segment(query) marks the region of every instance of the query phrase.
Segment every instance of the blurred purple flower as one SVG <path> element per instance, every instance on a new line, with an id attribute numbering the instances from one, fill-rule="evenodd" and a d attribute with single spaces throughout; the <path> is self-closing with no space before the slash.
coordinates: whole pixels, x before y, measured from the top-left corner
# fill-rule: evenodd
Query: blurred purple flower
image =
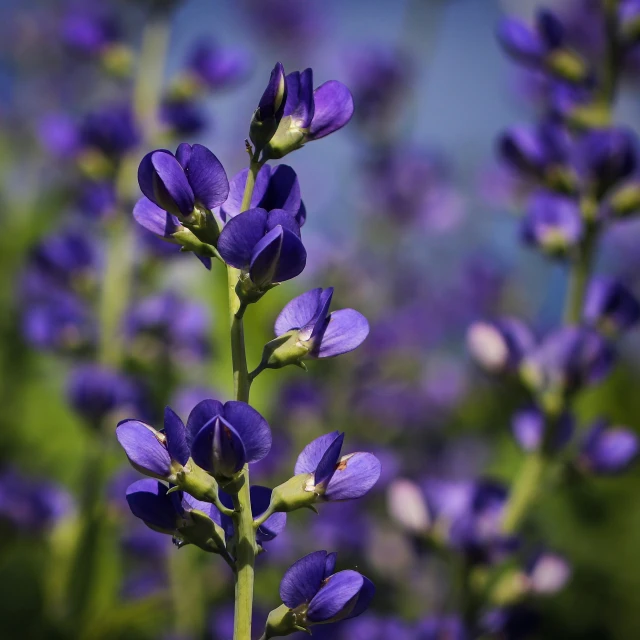
<path id="1" fill-rule="evenodd" d="M 638 436 L 628 428 L 609 426 L 605 420 L 600 420 L 591 426 L 583 442 L 578 462 L 581 468 L 587 472 L 599 475 L 614 475 L 625 471 L 637 458 L 640 448 Z"/>

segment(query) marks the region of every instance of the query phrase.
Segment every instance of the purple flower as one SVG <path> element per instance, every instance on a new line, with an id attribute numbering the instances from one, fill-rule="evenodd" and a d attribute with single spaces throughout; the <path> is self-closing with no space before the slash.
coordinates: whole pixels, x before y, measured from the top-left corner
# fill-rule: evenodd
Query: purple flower
<path id="1" fill-rule="evenodd" d="M 563 164 L 568 160 L 570 139 L 566 130 L 555 123 L 546 122 L 535 128 L 527 126 L 514 126 L 503 133 L 498 142 L 499 153 L 502 160 L 511 168 L 524 175 L 542 178 L 549 167 Z"/>
<path id="2" fill-rule="evenodd" d="M 259 461 L 267 455 L 271 447 L 272 437 L 268 423 L 256 410 L 244 402 L 230 401 L 224 404 L 214 400 L 204 400 L 194 407 L 189 416 L 186 429 L 186 437 L 194 462 L 215 476 L 224 479 L 232 478 L 245 464 Z"/>
<path id="3" fill-rule="evenodd" d="M 171 135 L 181 137 L 194 136 L 203 132 L 207 126 L 208 122 L 207 117 L 200 106 L 192 100 L 187 98 L 172 98 L 174 97 L 163 100 L 160 110 L 160 118 L 163 124 L 168 128 Z"/>
<path id="4" fill-rule="evenodd" d="M 68 384 L 67 395 L 70 405 L 93 426 L 97 428 L 110 415 L 116 412 L 135 409 L 140 401 L 140 389 L 131 379 L 112 369 L 95 364 L 85 364 L 76 367 L 72 372 Z"/>
<path id="5" fill-rule="evenodd" d="M 329 313 L 334 288 L 323 289 L 315 288 L 293 299 L 285 306 L 276 319 L 274 330 L 277 337 L 293 332 L 292 337 L 295 341 L 296 347 L 301 347 L 305 353 L 304 357 L 315 358 L 334 357 L 354 350 L 364 341 L 369 332 L 369 324 L 363 315 L 352 309 L 343 309 Z"/>
<path id="6" fill-rule="evenodd" d="M 338 621 L 358 616 L 367 609 L 375 593 L 375 588 L 372 582 L 356 571 L 347 570 L 334 573 L 337 554 L 324 551 L 316 551 L 302 558 L 293 564 L 284 574 L 280 587 L 280 598 L 289 609 L 301 612 L 301 624 L 310 625 Z"/>
<path id="7" fill-rule="evenodd" d="M 615 335 L 636 325 L 640 319 L 640 304 L 634 294 L 621 282 L 613 278 L 603 277 L 595 277 L 589 284 L 584 305 L 583 318 L 586 323 L 597 328 L 607 335 Z"/>
<path id="8" fill-rule="evenodd" d="M 132 466 L 143 474 L 160 479 L 175 480 L 175 476 L 189 460 L 191 454 L 186 429 L 181 419 L 170 407 L 166 407 L 164 417 L 164 431 L 158 431 L 149 425 L 138 420 L 130 419 L 121 421 L 116 428 L 116 437 L 123 448 Z"/>
<path id="9" fill-rule="evenodd" d="M 294 471 L 295 475 L 306 474 L 310 475 L 305 484 L 305 491 L 312 492 L 323 501 L 337 501 L 355 499 L 363 496 L 374 486 L 380 476 L 381 466 L 377 458 L 371 453 L 359 452 L 341 456 L 344 434 L 334 431 L 316 439 L 306 446 L 298 457 Z"/>
<path id="10" fill-rule="evenodd" d="M 431 616 L 420 621 L 417 625 L 414 640 L 467 640 L 469 636 L 461 619 L 456 616 L 443 616 L 441 617 Z"/>
<path id="11" fill-rule="evenodd" d="M 517 371 L 524 357 L 535 345 L 535 339 L 527 324 L 516 318 L 506 317 L 493 322 L 476 322 L 469 329 L 467 333 L 467 346 L 472 357 L 482 368 L 491 373 L 513 373 Z"/>
<path id="12" fill-rule="evenodd" d="M 267 86 L 260 99 L 258 107 L 254 113 L 250 127 L 250 137 L 257 150 L 262 149 L 272 138 L 276 132 L 283 117 L 288 95 L 288 89 L 283 65 L 278 61 L 273 69 Z"/>
<path id="13" fill-rule="evenodd" d="M 506 18 L 500 23 L 497 35 L 500 43 L 507 53 L 523 64 L 535 66 L 541 65 L 546 57 L 550 52 L 563 46 L 564 38 L 564 27 L 556 15 L 547 9 L 540 9 L 537 14 L 535 24 L 533 28 L 519 20 L 514 18 Z"/>
<path id="14" fill-rule="evenodd" d="M 512 418 L 512 432 L 517 443 L 524 452 L 538 451 L 543 445 L 545 432 L 548 427 L 543 413 L 535 406 L 518 411 Z M 562 449 L 570 440 L 574 431 L 574 417 L 565 411 L 556 421 L 553 427 L 553 441 L 551 445 L 555 451 Z"/>
<path id="15" fill-rule="evenodd" d="M 220 520 L 220 514 L 214 505 L 198 501 L 180 491 L 168 493 L 169 488 L 164 484 L 154 479 L 142 479 L 129 486 L 126 492 L 126 498 L 132 513 L 152 529 L 159 532 L 179 537 L 182 529 L 188 527 L 189 523 L 190 512 L 195 509 L 201 511 L 218 525 Z"/>
<path id="16" fill-rule="evenodd" d="M 146 360 L 157 360 L 159 356 L 169 357 L 178 363 L 202 360 L 210 353 L 210 325 L 208 310 L 204 305 L 184 298 L 175 292 L 169 291 L 140 300 L 127 314 L 126 323 L 127 333 L 134 347 L 138 344 L 140 357 Z"/>
<path id="17" fill-rule="evenodd" d="M 394 617 L 381 617 L 368 612 L 367 614 L 348 622 L 344 626 L 344 640 L 416 640 L 413 630 L 410 625 L 398 618 Z"/>
<path id="18" fill-rule="evenodd" d="M 5 469 L 0 474 L 0 521 L 6 521 L 15 527 L 26 533 L 39 533 L 51 528 L 62 518 L 70 513 L 73 509 L 72 498 L 68 492 L 51 482 L 47 481 L 37 480 L 13 469 Z"/>
<path id="19" fill-rule="evenodd" d="M 168 213 L 182 219 L 188 219 L 197 207 L 211 210 L 223 203 L 226 199 L 229 191 L 227 176 L 220 162 L 210 150 L 199 144 L 191 145 L 183 143 L 178 146 L 175 156 L 169 151 L 162 149 L 148 153 L 141 161 L 138 171 L 138 180 L 141 190 L 147 199 Z M 171 221 L 167 215 L 166 227 L 171 227 Z"/>
<path id="20" fill-rule="evenodd" d="M 250 71 L 251 63 L 247 50 L 223 48 L 211 42 L 210 38 L 203 38 L 195 43 L 189 56 L 187 64 L 189 70 L 194 77 L 208 89 L 213 91 L 226 89 L 236 85 L 246 79 Z"/>
<path id="21" fill-rule="evenodd" d="M 276 209 L 269 212 L 259 207 L 244 212 L 229 220 L 220 234 L 218 245 L 218 251 L 226 263 L 249 274 L 251 282 L 259 289 L 267 288 L 273 283 L 281 282 L 294 278 L 302 272 L 306 263 L 306 251 L 301 241 L 299 224 L 291 212 L 281 209 Z"/>
<path id="22" fill-rule="evenodd" d="M 89 217 L 101 219 L 110 216 L 116 209 L 117 199 L 115 186 L 111 181 L 88 181 L 83 184 L 80 191 L 78 202 L 78 206 L 81 213 Z"/>
<path id="23" fill-rule="evenodd" d="M 522 374 L 527 383 L 533 388 L 539 391 L 555 393 L 572 393 L 585 384 L 594 384 L 602 380 L 611 369 L 614 359 L 614 353 L 608 342 L 594 330 L 582 327 L 564 327 L 546 336 L 539 346 L 526 355 L 522 365 Z"/>
<path id="24" fill-rule="evenodd" d="M 579 203 L 574 198 L 540 190 L 533 194 L 530 199 L 521 229 L 522 238 L 527 244 L 538 247 L 553 255 L 562 255 L 581 240 L 584 229 Z"/>
<path id="25" fill-rule="evenodd" d="M 103 107 L 87 115 L 80 128 L 80 133 L 83 144 L 88 147 L 97 149 L 108 156 L 120 156 L 134 148 L 140 142 L 140 133 L 136 124 L 132 108 L 125 104 L 112 104 Z"/>
<path id="26" fill-rule="evenodd" d="M 352 95 L 346 86 L 336 80 L 328 81 L 313 91 L 313 71 L 309 68 L 301 72 L 294 72 L 286 76 L 287 93 L 283 116 L 276 132 L 263 152 L 266 158 L 277 159 L 301 147 L 304 143 L 324 137 L 338 130 L 347 124 L 353 115 L 354 108 Z"/>
<path id="27" fill-rule="evenodd" d="M 65 159 L 72 158 L 77 154 L 81 146 L 80 134 L 77 127 L 72 118 L 65 114 L 61 113 L 48 113 L 43 116 L 37 124 L 37 131 L 38 139 L 40 143 L 48 153 L 57 158 L 61 158 Z"/>
<path id="28" fill-rule="evenodd" d="M 588 472 L 599 475 L 613 475 L 625 471 L 638 456 L 639 444 L 637 435 L 632 431 L 626 428 L 609 426 L 604 420 L 600 420 L 591 427 L 583 442 L 579 460 L 580 467 Z"/>
<path id="29" fill-rule="evenodd" d="M 637 165 L 637 140 L 635 134 L 629 129 L 618 127 L 593 130 L 584 135 L 577 144 L 575 152 L 575 163 L 584 181 L 593 188 L 595 187 L 596 196 L 601 196 L 610 188 L 624 178 L 633 173 Z"/>
<path id="30" fill-rule="evenodd" d="M 296 173 L 290 166 L 282 164 L 273 168 L 266 163 L 258 172 L 256 179 L 249 209 L 260 208 L 269 211 L 280 209 L 289 212 L 295 219 L 300 227 L 305 223 L 306 211 L 301 199 L 300 187 Z M 230 182 L 229 196 L 220 209 L 220 217 L 225 222 L 241 213 L 241 205 L 249 169 L 246 168 L 234 176 Z"/>
<path id="31" fill-rule="evenodd" d="M 109 45 L 118 39 L 119 29 L 114 19 L 102 12 L 96 11 L 83 7 L 82 10 L 70 10 L 63 18 L 60 28 L 61 39 L 67 46 L 80 52 L 88 54 L 99 54 Z"/>
<path id="32" fill-rule="evenodd" d="M 571 576 L 571 566 L 564 557 L 556 553 L 548 552 L 542 552 L 535 555 L 533 559 L 529 562 L 527 569 L 527 585 L 530 591 L 536 594 L 543 595 L 551 595 L 556 593 L 563 589 Z"/>

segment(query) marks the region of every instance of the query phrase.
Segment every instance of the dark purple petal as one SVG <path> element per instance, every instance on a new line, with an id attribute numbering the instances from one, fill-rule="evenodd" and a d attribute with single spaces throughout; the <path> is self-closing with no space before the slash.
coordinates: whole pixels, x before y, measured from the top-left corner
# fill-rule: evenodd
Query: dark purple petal
<path id="1" fill-rule="evenodd" d="M 297 459 L 294 471 L 295 475 L 306 473 L 315 473 L 316 470 L 324 454 L 331 444 L 341 433 L 337 431 L 334 431 L 317 438 L 307 445 L 300 454 Z"/>
<path id="2" fill-rule="evenodd" d="M 324 137 L 344 127 L 350 120 L 354 112 L 354 106 L 352 94 L 346 86 L 338 81 L 333 80 L 325 83 L 316 89 L 314 93 L 315 111 L 308 136 L 308 140 L 316 140 Z"/>
<path id="3" fill-rule="evenodd" d="M 563 44 L 565 32 L 564 26 L 557 16 L 550 9 L 542 8 L 538 10 L 536 18 L 536 25 L 538 32 L 543 39 L 545 44 L 550 50 L 561 47 Z"/>
<path id="4" fill-rule="evenodd" d="M 317 593 L 325 576 L 325 564 L 327 555 L 327 551 L 317 551 L 311 553 L 295 562 L 285 573 L 281 582 L 279 591 L 282 602 L 288 607 L 293 609 L 304 603 L 309 603 Z"/>
<path id="5" fill-rule="evenodd" d="M 286 75 L 286 99 L 283 114 L 285 116 L 291 115 L 297 106 L 299 101 L 300 81 L 300 71 L 295 71 Z"/>
<path id="6" fill-rule="evenodd" d="M 516 126 L 506 131 L 500 138 L 498 143 L 500 156 L 509 165 L 522 172 L 538 175 L 544 170 L 549 160 L 547 150 L 539 133 L 530 127 Z"/>
<path id="7" fill-rule="evenodd" d="M 136 420 L 126 420 L 119 423 L 116 430 L 116 436 L 132 465 L 141 472 L 161 478 L 171 476 L 171 458 L 166 447 L 160 440 L 162 436 L 150 426 Z"/>
<path id="8" fill-rule="evenodd" d="M 273 209 L 268 213 L 267 228 L 268 232 L 278 226 L 279 226 L 292 232 L 298 237 L 300 237 L 300 227 L 294 215 L 289 211 L 282 209 Z"/>
<path id="9" fill-rule="evenodd" d="M 217 400 L 211 399 L 205 399 L 196 405 L 189 414 L 187 422 L 187 442 L 191 447 L 194 439 L 200 430 L 215 417 L 219 415 L 223 415 L 223 404 Z"/>
<path id="10" fill-rule="evenodd" d="M 323 290 L 320 288 L 316 288 L 302 294 L 291 300 L 282 310 L 276 320 L 274 330 L 277 337 L 293 329 L 299 329 L 311 323 L 316 318 L 316 313 Z"/>
<path id="11" fill-rule="evenodd" d="M 245 168 L 233 177 L 229 185 L 229 194 L 227 200 L 222 204 L 220 212 L 222 220 L 225 222 L 241 213 L 241 207 L 248 174 L 250 168 Z M 249 209 L 261 208 L 261 203 L 266 193 L 270 183 L 271 171 L 270 165 L 266 164 L 259 171 L 256 178 Z M 269 207 L 262 207 L 268 211 Z"/>
<path id="12" fill-rule="evenodd" d="M 182 504 L 185 510 L 197 510 L 202 512 L 217 524 L 220 526 L 222 525 L 222 517 L 220 512 L 216 506 L 211 503 L 200 501 L 196 499 L 188 493 L 184 493 L 183 496 Z"/>
<path id="13" fill-rule="evenodd" d="M 186 436 L 186 429 L 181 419 L 171 408 L 167 406 L 164 413 L 164 429 L 167 441 L 167 448 L 171 458 L 182 465 L 186 464 L 190 456 L 190 452 Z"/>
<path id="14" fill-rule="evenodd" d="M 336 573 L 330 577 L 311 601 L 307 613 L 307 618 L 311 621 L 316 623 L 326 621 L 339 615 L 359 592 L 362 588 L 364 580 L 362 575 L 355 571 L 347 570 Z"/>
<path id="15" fill-rule="evenodd" d="M 224 203 L 229 193 L 229 185 L 226 173 L 222 165 L 215 155 L 207 148 L 199 144 L 193 144 L 186 174 L 196 200 L 210 210 Z"/>
<path id="16" fill-rule="evenodd" d="M 268 182 L 268 187 L 262 198 L 259 206 L 269 211 L 276 209 L 283 209 L 298 215 L 301 205 L 301 196 L 299 182 L 295 171 L 288 165 L 281 164 L 276 166 L 271 172 L 271 176 Z"/>
<path id="17" fill-rule="evenodd" d="M 218 416 L 205 425 L 194 438 L 191 448 L 191 454 L 196 464 L 214 475 L 229 478 L 241 470 L 246 461 L 246 453 L 242 439 L 234 427 L 220 416 Z"/>
<path id="18" fill-rule="evenodd" d="M 202 256 L 198 254 L 193 254 L 204 266 L 206 269 L 210 271 L 212 267 L 212 260 L 211 258 L 206 256 Z"/>
<path id="19" fill-rule="evenodd" d="M 256 534 L 256 540 L 260 543 L 272 540 L 283 531 L 286 525 L 286 513 L 275 513 L 266 520 L 263 524 L 258 527 Z M 251 486 L 250 491 L 250 496 L 252 511 L 254 518 L 260 516 L 268 507 L 271 499 L 272 489 L 260 486 Z"/>
<path id="20" fill-rule="evenodd" d="M 609 427 L 602 421 L 595 424 L 588 433 L 582 448 L 581 458 L 584 465 L 592 472 L 604 475 L 612 475 L 626 470 L 633 461 L 637 458 L 639 450 L 638 436 L 630 430 L 622 427 Z"/>
<path id="21" fill-rule="evenodd" d="M 177 218 L 159 207 L 146 197 L 142 197 L 135 205 L 133 211 L 133 216 L 137 223 L 147 230 L 161 237 L 168 238 L 178 231 L 182 228 Z"/>
<path id="22" fill-rule="evenodd" d="M 533 31 L 530 27 L 519 20 L 511 18 L 506 18 L 498 25 L 497 36 L 500 43 L 507 53 L 511 55 L 518 60 L 530 64 L 536 64 L 540 62 L 546 53 L 546 48 L 538 34 Z"/>
<path id="23" fill-rule="evenodd" d="M 358 347 L 365 339 L 369 332 L 369 323 L 363 315 L 352 309 L 343 309 L 330 314 L 328 323 L 323 333 L 319 346 L 314 348 L 313 355 L 320 358 L 337 356 L 351 351 Z"/>
<path id="24" fill-rule="evenodd" d="M 192 154 L 192 146 L 187 143 L 181 143 L 177 148 L 175 155 L 176 158 L 184 170 L 188 169 L 190 159 Z"/>
<path id="25" fill-rule="evenodd" d="M 313 119 L 315 108 L 313 90 L 313 73 L 311 68 L 307 68 L 300 74 L 298 90 L 298 102 L 291 114 L 294 125 L 304 129 L 309 128 Z"/>
<path id="26" fill-rule="evenodd" d="M 326 488 L 334 474 L 339 460 L 344 440 L 344 433 L 340 433 L 326 450 L 316 468 L 314 478 L 314 483 L 316 486 L 321 485 Z"/>
<path id="27" fill-rule="evenodd" d="M 266 211 L 258 208 L 249 210 L 229 220 L 223 229 L 218 240 L 218 251 L 227 264 L 240 269 L 246 268 L 250 265 L 254 249 L 264 236 L 268 215 Z"/>
<path id="28" fill-rule="evenodd" d="M 258 117 L 259 121 L 263 121 L 268 118 L 274 118 L 277 122 L 282 118 L 287 100 L 288 84 L 286 80 L 283 65 L 278 61 L 272 70 L 268 84 L 260 100 L 258 107 L 259 112 Z"/>
<path id="29" fill-rule="evenodd" d="M 252 282 L 260 287 L 277 281 L 276 274 L 282 251 L 284 235 L 284 231 L 281 226 L 276 226 L 259 240 L 255 246 L 253 251 L 249 268 L 249 272 Z"/>
<path id="30" fill-rule="evenodd" d="M 173 155 L 165 150 L 159 150 L 146 155 L 141 162 L 138 173 L 139 184 L 144 194 L 153 202 L 170 213 L 177 216 L 187 216 L 191 214 L 194 204 L 194 195 L 182 167 Z"/>
<path id="31" fill-rule="evenodd" d="M 331 304 L 333 293 L 333 288 L 329 287 L 322 292 L 319 302 L 311 333 L 309 339 L 313 340 L 316 336 L 323 335 L 326 328 L 326 322 L 329 315 L 329 309 Z"/>
<path id="32" fill-rule="evenodd" d="M 298 236 L 288 229 L 284 229 L 282 240 L 282 247 L 273 282 L 283 282 L 291 279 L 299 275 L 305 269 L 307 256 L 306 250 L 302 242 Z"/>
<path id="33" fill-rule="evenodd" d="M 640 319 L 640 304 L 632 292 L 621 282 L 612 278 L 602 277 L 596 277 L 590 282 L 587 292 L 584 307 L 583 316 L 586 323 L 597 326 L 605 332 L 618 332 L 633 327 Z"/>
<path id="34" fill-rule="evenodd" d="M 360 615 L 368 608 L 372 601 L 375 594 L 375 586 L 371 580 L 364 576 L 362 576 L 363 580 L 363 584 L 361 589 L 358 594 L 356 602 L 353 609 L 346 619 L 354 618 Z"/>
<path id="35" fill-rule="evenodd" d="M 231 424 L 241 437 L 246 451 L 246 462 L 254 463 L 264 458 L 270 452 L 272 441 L 271 431 L 267 422 L 258 411 L 246 403 L 239 401 L 229 401 L 224 405 L 223 414 L 225 419 Z"/>
<path id="36" fill-rule="evenodd" d="M 337 553 L 333 552 L 327 554 L 325 562 L 325 569 L 324 578 L 328 577 L 334 573 L 337 560 Z"/>
<path id="37" fill-rule="evenodd" d="M 150 479 L 142 479 L 129 486 L 126 492 L 126 499 L 133 514 L 149 525 L 170 533 L 176 529 L 179 515 L 175 508 L 175 503 L 167 493 L 167 487 L 158 481 Z"/>
<path id="38" fill-rule="evenodd" d="M 358 452 L 342 457 L 328 486 L 324 496 L 326 500 L 335 501 L 354 499 L 365 495 L 375 484 L 380 476 L 381 464 L 374 454 L 362 452 Z"/>

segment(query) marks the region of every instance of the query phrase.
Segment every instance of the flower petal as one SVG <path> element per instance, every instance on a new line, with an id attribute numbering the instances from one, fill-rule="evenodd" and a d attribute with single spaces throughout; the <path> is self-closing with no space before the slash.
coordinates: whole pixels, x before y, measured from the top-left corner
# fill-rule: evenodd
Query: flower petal
<path id="1" fill-rule="evenodd" d="M 306 68 L 300 75 L 298 89 L 298 102 L 291 114 L 293 123 L 298 127 L 302 129 L 308 129 L 314 117 L 315 108 L 313 86 L 313 72 L 311 68 Z"/>
<path id="2" fill-rule="evenodd" d="M 300 227 L 293 213 L 284 209 L 274 209 L 269 211 L 266 229 L 269 231 L 279 226 L 291 232 L 299 238 L 301 237 L 300 231 Z"/>
<path id="3" fill-rule="evenodd" d="M 249 271 L 250 276 L 253 283 L 260 287 L 264 286 L 276 281 L 276 272 L 281 256 L 284 235 L 284 231 L 281 226 L 277 226 L 270 231 L 255 245 L 250 264 Z"/>
<path id="4" fill-rule="evenodd" d="M 314 349 L 314 356 L 319 358 L 332 357 L 352 351 L 364 341 L 369 332 L 369 323 L 363 315 L 352 309 L 342 309 L 329 314 L 329 320 L 322 336 L 319 346 Z"/>
<path id="5" fill-rule="evenodd" d="M 194 144 L 191 153 L 186 171 L 189 183 L 193 191 L 196 200 L 210 210 L 224 203 L 229 193 L 229 184 L 226 173 L 220 161 L 209 149 L 199 144 Z"/>
<path id="6" fill-rule="evenodd" d="M 334 431 L 317 438 L 307 445 L 300 454 L 297 459 L 294 471 L 294 475 L 306 473 L 315 473 L 316 470 L 326 451 L 329 447 L 336 439 L 340 435 L 340 431 Z"/>
<path id="7" fill-rule="evenodd" d="M 362 576 L 363 580 L 363 585 L 358 594 L 356 602 L 353 609 L 346 619 L 354 618 L 362 614 L 369 606 L 375 594 L 375 586 L 371 580 L 364 576 Z"/>
<path id="8" fill-rule="evenodd" d="M 339 462 L 323 498 L 330 501 L 348 500 L 358 498 L 366 494 L 375 484 L 380 476 L 381 464 L 374 454 L 364 452 L 357 452 L 343 457 Z"/>
<path id="9" fill-rule="evenodd" d="M 192 146 L 187 143 L 181 143 L 177 148 L 175 155 L 176 158 L 184 170 L 186 171 L 192 154 Z"/>
<path id="10" fill-rule="evenodd" d="M 255 247 L 265 235 L 268 213 L 263 209 L 256 208 L 242 213 L 229 220 L 223 229 L 218 240 L 218 251 L 227 264 L 239 269 L 247 268 L 250 264 Z"/>
<path id="11" fill-rule="evenodd" d="M 325 577 L 325 566 L 327 551 L 316 551 L 305 556 L 294 563 L 284 574 L 280 587 L 280 596 L 283 603 L 290 608 L 295 608 L 304 603 L 310 602 L 318 592 L 321 584 Z"/>
<path id="12" fill-rule="evenodd" d="M 159 207 L 146 197 L 142 197 L 135 205 L 133 211 L 133 216 L 137 223 L 150 232 L 161 237 L 168 238 L 174 233 L 180 230 L 181 226 L 177 218 Z"/>
<path id="13" fill-rule="evenodd" d="M 354 106 L 352 94 L 346 86 L 338 81 L 333 80 L 325 83 L 316 89 L 314 93 L 315 111 L 308 136 L 308 140 L 316 140 L 324 137 L 344 127 L 350 120 L 354 112 Z"/>
<path id="14" fill-rule="evenodd" d="M 138 175 L 140 186 L 144 194 L 153 202 L 170 213 L 177 216 L 188 216 L 192 212 L 194 204 L 194 195 L 181 165 L 172 154 L 164 150 L 159 150 L 146 155 L 141 162 Z"/>
<path id="15" fill-rule="evenodd" d="M 132 465 L 142 473 L 160 478 L 165 478 L 171 475 L 171 457 L 166 447 L 158 438 L 163 436 L 150 426 L 138 420 L 126 420 L 119 423 L 116 429 L 116 436 Z"/>
<path id="16" fill-rule="evenodd" d="M 142 479 L 129 486 L 126 492 L 126 499 L 133 514 L 147 524 L 170 533 L 176 529 L 178 516 L 174 501 L 167 494 L 167 487 L 156 480 L 148 479 Z"/>
<path id="17" fill-rule="evenodd" d="M 245 402 L 237 401 L 229 401 L 224 405 L 223 414 L 224 418 L 231 424 L 241 437 L 246 451 L 246 462 L 254 463 L 262 459 L 269 453 L 272 443 L 272 437 L 270 428 L 267 422 L 259 412 Z"/>
<path id="18" fill-rule="evenodd" d="M 277 337 L 293 329 L 299 329 L 305 326 L 314 320 L 315 316 L 323 290 L 320 287 L 306 292 L 298 296 L 287 303 L 278 316 L 276 320 L 274 330 Z"/>
<path id="19" fill-rule="evenodd" d="M 180 417 L 167 405 L 164 414 L 164 429 L 167 440 L 167 448 L 171 458 L 182 465 L 186 464 L 190 456 L 190 452 L 186 436 L 186 429 Z"/>
<path id="20" fill-rule="evenodd" d="M 280 164 L 273 169 L 269 180 L 266 192 L 260 202 L 260 206 L 268 211 L 276 209 L 283 209 L 297 215 L 301 206 L 301 195 L 299 182 L 295 171 L 288 165 Z"/>
<path id="21" fill-rule="evenodd" d="M 310 602 L 306 617 L 312 622 L 322 622 L 338 616 L 359 592 L 362 588 L 364 580 L 362 575 L 355 571 L 348 570 L 337 573 L 329 577 L 324 585 Z"/>
<path id="22" fill-rule="evenodd" d="M 333 288 L 329 287 L 323 291 L 320 297 L 318 308 L 311 333 L 309 339 L 313 339 L 322 333 L 325 329 L 333 294 Z"/>
<path id="23" fill-rule="evenodd" d="M 221 206 L 220 212 L 223 222 L 238 215 L 241 211 L 241 206 L 244 194 L 249 168 L 245 168 L 233 177 L 229 185 L 229 193 L 227 199 Z M 271 165 L 265 164 L 259 171 L 256 178 L 249 209 L 262 208 L 269 210 L 269 207 L 263 207 L 261 202 L 265 195 L 269 186 L 271 174 Z"/>
<path id="24" fill-rule="evenodd" d="M 325 562 L 325 569 L 324 578 L 327 578 L 334 573 L 337 560 L 337 552 L 333 552 L 327 554 Z"/>
<path id="25" fill-rule="evenodd" d="M 283 282 L 291 279 L 299 275 L 305 269 L 307 256 L 306 250 L 300 238 L 294 233 L 288 229 L 284 229 L 282 240 L 282 247 L 273 282 Z"/>
<path id="26" fill-rule="evenodd" d="M 246 461 L 246 453 L 242 439 L 234 427 L 221 417 L 217 416 L 204 426 L 194 438 L 191 449 L 192 458 L 198 466 L 215 475 L 229 478 L 242 469 Z"/>
<path id="27" fill-rule="evenodd" d="M 344 433 L 340 433 L 325 451 L 315 471 L 314 482 L 315 486 L 322 485 L 326 488 L 334 474 L 336 470 L 344 440 Z"/>
<path id="28" fill-rule="evenodd" d="M 192 446 L 194 438 L 203 427 L 216 416 L 223 414 L 223 404 L 217 400 L 211 399 L 205 399 L 197 404 L 190 413 L 187 422 L 187 443 Z"/>

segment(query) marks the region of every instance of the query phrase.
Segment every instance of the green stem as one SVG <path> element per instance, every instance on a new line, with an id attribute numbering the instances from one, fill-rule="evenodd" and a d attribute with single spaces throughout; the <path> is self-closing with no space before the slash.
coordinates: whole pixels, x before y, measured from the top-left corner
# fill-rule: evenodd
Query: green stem
<path id="1" fill-rule="evenodd" d="M 545 467 L 545 461 L 541 452 L 533 452 L 527 456 L 511 489 L 509 500 L 505 512 L 503 523 L 503 531 L 508 534 L 513 534 L 518 530 L 531 505 L 535 500 L 540 488 Z"/>
<path id="2" fill-rule="evenodd" d="M 587 232 L 583 241 L 578 249 L 578 253 L 571 267 L 569 275 L 569 282 L 564 314 L 564 322 L 568 325 L 576 325 L 580 323 L 584 302 L 585 295 L 594 258 L 596 246 L 597 232 L 595 229 L 589 229 Z"/>
<path id="3" fill-rule="evenodd" d="M 250 486 L 248 465 L 244 466 L 242 473 L 242 485 L 238 493 L 233 496 L 235 514 L 233 515 L 236 538 L 236 591 L 235 595 L 234 640 L 251 640 L 251 629 L 253 602 L 254 570 L 256 551 L 255 532 L 250 501 Z M 239 401 L 248 402 L 251 383 L 248 372 L 244 336 L 243 318 L 244 308 L 235 292 L 241 274 L 239 270 L 228 266 L 228 289 L 231 330 L 230 334 L 235 398 Z M 250 206 L 257 173 L 262 165 L 253 157 L 249 169 L 240 211 L 246 211 Z"/>

